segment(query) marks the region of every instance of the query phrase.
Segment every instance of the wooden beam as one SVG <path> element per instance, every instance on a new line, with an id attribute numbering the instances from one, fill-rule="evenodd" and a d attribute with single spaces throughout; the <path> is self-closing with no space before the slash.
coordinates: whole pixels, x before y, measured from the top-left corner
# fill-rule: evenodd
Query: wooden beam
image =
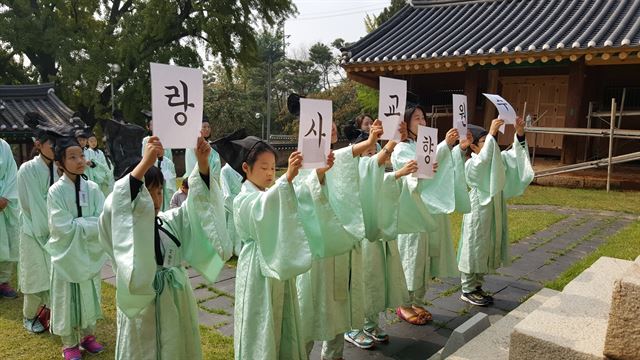
<path id="1" fill-rule="evenodd" d="M 569 63 L 569 75 L 567 93 L 567 98 L 565 118 L 565 122 L 564 127 L 569 128 L 576 128 L 584 126 L 585 110 L 586 66 L 584 59 Z M 562 144 L 561 162 L 564 164 L 576 164 L 578 152 L 582 153 L 585 151 L 579 151 L 580 147 L 584 148 L 586 142 L 578 137 L 565 135 Z"/>
<path id="2" fill-rule="evenodd" d="M 488 70 L 488 76 L 487 87 L 486 92 L 492 94 L 496 94 L 498 90 L 499 74 L 499 70 L 495 69 Z M 483 102 L 485 103 L 484 112 L 483 122 L 485 129 L 488 129 L 492 120 L 494 119 L 496 114 L 496 110 L 494 106 L 493 107 L 487 99 Z"/>
<path id="3" fill-rule="evenodd" d="M 470 116 L 469 120 L 471 123 L 478 124 L 480 119 L 475 113 L 476 109 L 478 88 L 478 81 L 479 73 L 477 68 L 467 68 L 465 72 L 465 87 L 464 92 L 467 97 L 467 112 Z"/>

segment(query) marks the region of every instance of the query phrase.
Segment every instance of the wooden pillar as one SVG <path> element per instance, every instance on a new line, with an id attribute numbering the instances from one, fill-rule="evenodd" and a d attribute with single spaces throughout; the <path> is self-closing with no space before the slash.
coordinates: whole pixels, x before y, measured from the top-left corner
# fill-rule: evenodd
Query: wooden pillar
<path id="1" fill-rule="evenodd" d="M 565 127 L 572 128 L 583 127 L 584 119 L 586 115 L 585 101 L 586 65 L 583 59 L 569 63 L 569 71 L 568 88 L 565 121 Z M 565 135 L 563 139 L 563 144 L 561 154 L 561 162 L 564 164 L 572 164 L 576 163 L 580 145 L 585 140 L 575 136 L 569 136 Z"/>
<path id="2" fill-rule="evenodd" d="M 467 105 L 468 113 L 470 116 L 469 122 L 473 124 L 482 125 L 480 117 L 476 116 L 477 97 L 478 91 L 478 70 L 475 68 L 466 68 L 465 75 L 465 84 L 464 93 L 467 97 Z"/>
<path id="3" fill-rule="evenodd" d="M 496 94 L 498 90 L 499 74 L 499 70 L 493 69 L 488 71 L 488 77 L 486 93 L 492 94 Z M 483 125 L 485 129 L 489 129 L 491 122 L 495 117 L 497 113 L 496 109 L 489 101 L 485 99 L 484 116 Z"/>

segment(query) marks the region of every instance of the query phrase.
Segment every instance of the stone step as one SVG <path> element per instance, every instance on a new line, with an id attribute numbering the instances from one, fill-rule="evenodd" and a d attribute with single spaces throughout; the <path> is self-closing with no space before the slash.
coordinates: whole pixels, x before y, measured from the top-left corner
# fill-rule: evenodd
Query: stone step
<path id="1" fill-rule="evenodd" d="M 524 319 L 529 314 L 535 310 L 550 298 L 560 293 L 554 290 L 544 288 L 530 298 L 473 339 L 463 346 L 446 359 L 465 360 L 485 359 L 500 360 L 508 360 L 510 335 L 515 325 Z"/>
<path id="2" fill-rule="evenodd" d="M 554 295 L 514 327 L 509 348 L 509 359 L 604 359 L 603 351 L 614 281 L 623 275 L 632 263 L 631 261 L 602 257 L 567 285 L 561 294 Z"/>

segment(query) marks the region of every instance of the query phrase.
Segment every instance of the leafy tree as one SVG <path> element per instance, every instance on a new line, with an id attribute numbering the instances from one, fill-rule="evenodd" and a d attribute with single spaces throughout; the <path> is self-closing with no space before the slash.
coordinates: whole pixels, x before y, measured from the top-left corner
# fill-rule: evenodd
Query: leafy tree
<path id="1" fill-rule="evenodd" d="M 336 61 L 332 53 L 330 48 L 324 44 L 318 42 L 312 46 L 309 50 L 309 59 L 318 66 L 322 75 L 322 86 L 324 90 L 330 89 L 329 77 L 333 69 L 336 65 Z"/>
<path id="2" fill-rule="evenodd" d="M 193 67 L 202 66 L 202 59 L 197 49 L 202 49 L 207 57 L 214 56 L 228 72 L 237 63 L 244 64 L 255 63 L 257 50 L 256 29 L 261 23 L 272 27 L 296 11 L 292 0 L 224 0 L 208 1 L 186 0 L 49 0 L 0 0 L 0 43 L 8 44 L 14 54 L 25 56 L 37 74 L 36 80 L 41 82 L 54 81 L 61 97 L 73 107 L 79 109 L 90 124 L 98 117 L 108 113 L 111 100 L 110 79 L 119 95 L 117 99 L 129 119 L 139 117 L 140 104 L 150 104 L 150 91 L 148 66 L 150 62 L 174 63 Z M 119 64 L 122 70 L 116 74 L 110 74 L 109 64 Z M 29 69 L 23 68 L 26 75 Z"/>

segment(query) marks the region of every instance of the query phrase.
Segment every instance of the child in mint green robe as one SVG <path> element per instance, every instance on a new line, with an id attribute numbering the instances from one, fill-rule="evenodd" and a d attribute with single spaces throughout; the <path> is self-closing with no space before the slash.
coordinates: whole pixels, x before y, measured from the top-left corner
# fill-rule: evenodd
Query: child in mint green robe
<path id="1" fill-rule="evenodd" d="M 202 359 L 197 304 L 183 263 L 189 264 L 211 282 L 215 280 L 224 263 L 231 255 L 231 244 L 225 230 L 223 203 L 219 186 L 216 180 L 210 176 L 208 165 L 194 169 L 189 179 L 190 190 L 186 200 L 180 207 L 159 213 L 159 207 L 162 200 L 162 173 L 152 164 L 162 148 L 157 139 L 152 137 L 145 157 L 132 172 L 116 182 L 113 193 L 108 197 L 99 224 L 101 242 L 111 259 L 116 277 L 117 328 L 116 359 Z M 206 158 L 209 145 L 200 137 L 199 142 L 201 157 Z"/>
<path id="2" fill-rule="evenodd" d="M 17 173 L 17 166 L 12 153 L 11 148 L 7 142 L 0 138 L 0 297 L 15 298 L 17 295 L 15 291 L 9 284 L 14 269 L 18 260 L 19 252 L 19 216 L 18 195 L 16 179 Z"/>
<path id="3" fill-rule="evenodd" d="M 431 216 L 429 231 L 398 235 L 398 244 L 410 298 L 400 311 L 412 308 L 415 313 L 430 321 L 432 315 L 422 307 L 428 282 L 435 277 L 450 277 L 458 275 L 448 215 L 455 210 L 465 213 L 469 210 L 469 201 L 463 176 L 463 158 L 461 148 L 451 146 L 458 139 L 456 130 L 452 129 L 447 135 L 447 139 L 438 145 L 436 154 L 438 169 L 432 180 L 420 181 L 412 177 L 405 178 L 407 186 L 419 192 Z M 405 111 L 405 122 L 412 137 L 409 141 L 398 144 L 392 156 L 393 169 L 400 169 L 407 161 L 416 159 L 416 142 L 417 126 L 426 124 L 423 109 L 419 106 Z"/>
<path id="4" fill-rule="evenodd" d="M 94 339 L 96 321 L 102 318 L 100 286 L 100 272 L 106 258 L 103 250 L 98 241 L 98 217 L 103 207 L 104 195 L 96 183 L 84 179 L 83 171 L 86 164 L 81 148 L 75 139 L 71 137 L 56 139 L 55 157 L 58 167 L 64 171 L 64 175 L 50 187 L 47 199 L 48 220 L 50 235 L 44 247 L 51 257 L 51 333 L 62 337 L 64 359 L 81 359 L 80 347 L 92 353 L 102 352 L 103 347 Z"/>
<path id="5" fill-rule="evenodd" d="M 58 169 L 54 162 L 53 144 L 55 139 L 44 130 L 41 124 L 34 123 L 33 128 L 35 139 L 35 146 L 39 154 L 34 158 L 22 164 L 17 175 L 19 200 L 21 212 L 20 219 L 20 256 L 18 278 L 19 288 L 24 295 L 23 312 L 23 325 L 29 332 L 40 333 L 45 331 L 45 325 L 40 322 L 38 315 L 40 311 L 47 312 L 40 306 L 49 306 L 50 273 L 50 258 L 44 247 L 49 238 L 49 233 L 47 207 L 47 194 L 49 189 L 58 179 Z M 40 117 L 36 113 L 29 116 Z"/>
<path id="6" fill-rule="evenodd" d="M 233 215 L 233 203 L 236 196 L 240 193 L 242 186 L 242 176 L 233 169 L 229 164 L 225 164 L 221 169 L 220 182 L 223 194 L 225 207 L 225 212 L 227 228 L 228 233 L 231 240 L 234 245 L 233 249 L 234 255 L 238 256 L 241 250 L 242 242 L 237 235 Z"/>
<path id="7" fill-rule="evenodd" d="M 295 281 L 296 276 L 310 269 L 312 256 L 309 243 L 297 215 L 297 201 L 292 182 L 302 164 L 302 157 L 298 151 L 290 155 L 287 173 L 275 181 L 274 185 L 269 187 L 275 177 L 275 150 L 258 138 L 249 137 L 233 142 L 241 147 L 234 158 L 225 158 L 238 172 L 242 171 L 247 178 L 234 201 L 234 218 L 238 235 L 244 243 L 238 259 L 234 319 L 234 339 L 235 359 L 269 360 L 278 359 L 294 360 L 307 358 L 303 340 L 302 328 Z"/>
<path id="8" fill-rule="evenodd" d="M 470 188 L 471 212 L 464 215 L 458 253 L 458 267 L 461 273 L 462 299 L 475 305 L 489 305 L 493 298 L 482 290 L 483 275 L 493 272 L 501 266 L 506 266 L 510 263 L 509 252 L 506 200 L 522 194 L 533 179 L 534 173 L 529 160 L 528 148 L 524 134 L 524 121 L 518 117 L 512 148 L 501 152 L 495 137 L 503 120 L 493 120 L 489 134 L 482 128 L 472 127 L 474 134 L 473 153 L 465 165 L 466 180 Z"/>

